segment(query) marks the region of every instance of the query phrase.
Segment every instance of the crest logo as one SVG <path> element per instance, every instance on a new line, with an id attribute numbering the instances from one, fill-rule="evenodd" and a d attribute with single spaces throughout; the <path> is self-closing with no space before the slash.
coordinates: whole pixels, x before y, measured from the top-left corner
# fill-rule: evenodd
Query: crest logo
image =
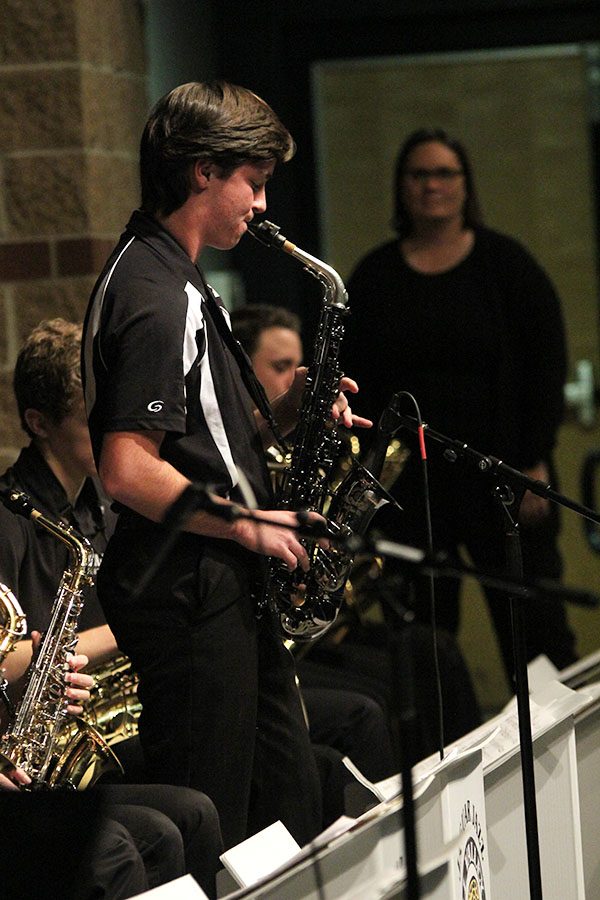
<path id="1" fill-rule="evenodd" d="M 478 847 L 474 838 L 470 836 L 465 844 L 462 861 L 461 886 L 463 900 L 485 900 L 486 895 L 485 891 L 483 870 L 481 858 Z"/>
<path id="2" fill-rule="evenodd" d="M 466 839 L 459 857 L 458 863 L 461 886 L 461 900 L 486 900 L 486 894 L 483 863 L 484 846 L 483 831 L 475 805 L 470 801 L 466 801 L 461 814 L 460 829 Z"/>

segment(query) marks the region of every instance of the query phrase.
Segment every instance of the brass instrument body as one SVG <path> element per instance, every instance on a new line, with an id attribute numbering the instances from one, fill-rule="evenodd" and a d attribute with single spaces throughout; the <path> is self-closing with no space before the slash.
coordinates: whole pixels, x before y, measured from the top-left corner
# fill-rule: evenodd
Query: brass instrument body
<path id="1" fill-rule="evenodd" d="M 78 790 L 83 790 L 93 785 L 101 775 L 111 771 L 122 772 L 121 764 L 102 734 L 83 718 L 69 715 L 67 720 L 55 736 L 50 761 L 43 780 L 38 779 L 34 786 L 49 788 L 68 788 Z"/>
<path id="2" fill-rule="evenodd" d="M 57 746 L 57 761 L 52 772 L 60 779 L 63 772 L 69 771 L 69 780 L 75 782 L 81 790 L 96 780 L 98 776 L 106 771 L 106 755 L 103 751 L 104 744 L 111 749 L 117 747 L 121 742 L 138 735 L 138 722 L 142 707 L 137 695 L 138 677 L 132 669 L 130 660 L 124 656 L 117 656 L 89 670 L 94 679 L 95 686 L 92 698 L 85 706 L 81 717 L 70 716 L 59 738 Z"/>
<path id="3" fill-rule="evenodd" d="M 137 694 L 139 678 L 132 668 L 130 660 L 124 656 L 114 658 L 90 671 L 94 678 L 95 686 L 93 702 L 87 705 L 83 714 L 85 719 L 105 740 L 110 747 L 138 734 L 138 720 L 142 710 L 142 706 Z"/>
<path id="4" fill-rule="evenodd" d="M 14 593 L 5 585 L 0 582 L 0 665 L 4 660 L 8 653 L 14 650 L 17 642 L 26 636 L 27 628 L 26 617 Z"/>
<path id="5" fill-rule="evenodd" d="M 358 463 L 354 463 L 345 477 L 333 493 L 327 512 L 328 520 L 333 528 L 337 527 L 342 534 L 359 536 L 365 534 L 372 519 L 379 508 L 391 500 L 383 490 L 379 482 L 368 470 Z M 343 591 L 356 553 L 360 546 L 360 537 L 352 548 L 352 541 L 347 542 L 352 549 L 340 548 L 334 545 L 326 551 L 318 546 L 315 556 L 315 577 L 320 584 L 327 585 L 328 593 Z"/>
<path id="6" fill-rule="evenodd" d="M 249 225 L 249 231 L 258 241 L 282 250 L 300 261 L 307 272 L 317 279 L 324 289 L 324 293 L 313 360 L 309 368 L 300 406 L 290 465 L 283 473 L 278 506 L 296 511 L 313 511 L 324 514 L 329 506 L 333 513 L 329 521 L 332 537 L 350 535 L 356 527 L 365 528 L 372 515 L 373 496 L 378 490 L 376 479 L 360 466 L 353 466 L 339 488 L 331 492 L 331 478 L 342 449 L 342 442 L 331 416 L 331 408 L 338 394 L 341 371 L 339 362 L 348 298 L 342 279 L 332 267 L 298 248 L 280 234 L 278 226 L 264 220 L 257 225 Z M 324 633 L 334 622 L 343 600 L 344 583 L 352 563 L 352 554 L 347 551 L 321 548 L 314 540 L 302 538 L 309 557 L 310 568 L 307 573 L 297 570 L 292 572 L 279 560 L 271 558 L 262 605 L 267 607 L 277 630 L 283 637 L 301 641 L 310 641 Z"/>
<path id="7" fill-rule="evenodd" d="M 68 547 L 73 563 L 63 574 L 53 603 L 50 622 L 28 671 L 27 684 L 14 716 L 0 745 L 3 767 L 20 767 L 30 776 L 33 788 L 62 786 L 78 788 L 84 760 L 91 753 L 99 756 L 107 767 L 120 767 L 118 761 L 100 736 L 81 721 L 69 749 L 59 743 L 68 717 L 64 675 L 69 670 L 68 655 L 74 652 L 77 642 L 77 625 L 84 601 L 84 593 L 92 584 L 96 558 L 90 542 L 65 523 L 53 521 L 34 508 L 25 494 L 13 491 L 9 499 L 9 508 L 45 529 Z"/>
<path id="8" fill-rule="evenodd" d="M 277 227 L 266 221 L 248 229 L 259 241 L 283 250 L 301 261 L 308 273 L 318 279 L 325 291 L 315 345 L 314 359 L 309 367 L 300 407 L 290 465 L 283 474 L 277 506 L 296 510 L 322 511 L 327 498 L 331 472 L 340 450 L 341 442 L 331 418 L 331 407 L 337 395 L 341 373 L 338 362 L 343 330 L 342 319 L 346 313 L 347 293 L 339 275 L 330 267 L 301 250 L 281 236 Z M 284 636 L 299 639 L 309 639 L 329 626 L 335 618 L 337 607 L 336 599 L 329 597 L 314 579 L 312 565 L 308 573 L 290 572 L 280 560 L 271 559 L 263 601 L 275 623 L 276 628 Z M 318 548 L 315 542 L 302 539 L 312 564 Z"/>

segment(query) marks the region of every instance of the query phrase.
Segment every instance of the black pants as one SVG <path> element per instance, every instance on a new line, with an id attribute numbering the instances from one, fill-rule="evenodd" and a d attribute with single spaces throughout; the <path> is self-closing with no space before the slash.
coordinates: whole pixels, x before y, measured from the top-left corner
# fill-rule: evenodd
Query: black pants
<path id="1" fill-rule="evenodd" d="M 146 866 L 154 869 L 159 884 L 177 877 L 170 870 L 174 862 L 184 870 L 179 874 L 190 873 L 210 898 L 216 896 L 215 874 L 220 865 L 219 856 L 223 849 L 217 812 L 211 800 L 199 791 L 175 785 L 153 784 L 111 784 L 98 786 L 96 790 L 104 805 L 108 815 L 126 826 L 132 835 L 137 847 L 149 848 L 142 855 Z M 152 830 L 161 831 L 160 841 L 156 850 L 152 849 L 157 840 L 145 830 L 149 819 Z M 133 812 L 133 829 L 121 813 L 124 807 L 129 817 Z M 141 810 L 143 814 L 141 823 L 136 824 L 136 814 Z"/>
<path id="2" fill-rule="evenodd" d="M 123 822 L 108 818 L 103 818 L 100 823 L 94 839 L 82 864 L 73 893 L 64 895 L 75 900 L 125 900 L 149 889 L 150 884 L 145 863 L 133 836 Z M 146 832 L 147 838 L 142 842 L 148 858 L 152 850 L 151 842 L 153 838 L 150 823 L 145 824 L 143 814 L 136 817 L 140 828 Z M 127 808 L 122 813 L 127 819 Z M 41 896 L 57 896 L 49 893 Z M 159 840 L 154 846 L 158 849 Z M 134 818 L 132 810 L 131 825 Z"/>
<path id="3" fill-rule="evenodd" d="M 185 874 L 185 863 L 182 836 L 174 823 L 163 813 L 146 807 L 117 803 L 111 804 L 106 808 L 108 818 L 100 831 L 98 844 L 92 848 L 90 890 L 81 896 L 93 898 L 100 897 L 112 900 L 134 896 L 139 878 L 139 861 L 141 860 L 145 875 L 146 889 L 157 887 Z"/>
<path id="4" fill-rule="evenodd" d="M 350 758 L 364 775 L 372 781 L 379 781 L 393 774 L 395 770 L 395 761 L 392 750 L 391 738 L 385 713 L 380 704 L 370 696 L 350 689 L 330 686 L 309 687 L 300 685 L 307 712 L 312 743 L 328 746 Z"/>
<path id="5" fill-rule="evenodd" d="M 144 892 L 153 884 L 153 853 L 172 850 L 168 842 L 162 843 L 163 833 L 151 811 L 129 809 L 129 823 L 142 839 L 139 848 L 127 827 L 110 816 L 105 809 L 103 801 L 91 791 L 77 792 L 54 790 L 30 792 L 0 791 L 0 826 L 3 837 L 4 864 L 0 895 L 11 900 L 57 900 L 122 900 Z M 165 879 L 182 874 L 182 858 L 175 843 L 175 857 L 172 862 L 165 860 L 162 872 Z"/>
<path id="6" fill-rule="evenodd" d="M 257 621 L 249 591 L 253 569 L 246 553 L 236 553 L 229 542 L 203 542 L 185 534 L 140 602 L 130 603 L 132 585 L 152 557 L 154 549 L 138 535 L 124 542 L 110 542 L 98 579 L 98 593 L 121 649 L 128 654 L 140 679 L 139 694 L 143 709 L 139 725 L 148 778 L 155 782 L 168 782 L 197 788 L 210 796 L 218 810 L 225 847 L 230 847 L 279 818 L 302 846 L 320 831 L 321 811 L 319 779 L 294 679 L 295 669 L 293 659 L 263 620 Z M 140 547 L 141 559 L 131 559 L 133 547 Z"/>
<path id="7" fill-rule="evenodd" d="M 415 762 L 437 751 L 441 743 L 440 704 L 433 658 L 433 636 L 430 626 L 415 623 L 408 627 L 406 634 L 408 661 L 412 676 L 412 690 L 405 684 L 398 684 L 398 667 L 391 654 L 389 629 L 382 627 L 355 626 L 341 644 L 329 647 L 325 641 L 315 647 L 298 665 L 301 683 L 307 687 L 327 687 L 339 691 L 350 688 L 371 697 L 384 712 L 392 735 L 404 716 L 399 708 L 402 704 L 402 695 L 413 693 L 417 716 L 412 733 L 411 762 Z M 480 724 L 481 718 L 471 679 L 454 637 L 440 630 L 437 639 L 440 668 L 444 739 L 445 744 L 454 741 Z M 399 771 L 401 762 L 398 743 L 393 741 L 393 770 Z"/>

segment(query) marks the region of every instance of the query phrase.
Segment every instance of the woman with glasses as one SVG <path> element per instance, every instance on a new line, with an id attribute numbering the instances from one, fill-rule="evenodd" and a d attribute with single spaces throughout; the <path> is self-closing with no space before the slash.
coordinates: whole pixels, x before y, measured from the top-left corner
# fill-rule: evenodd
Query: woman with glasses
<path id="1" fill-rule="evenodd" d="M 395 239 L 371 251 L 357 266 L 348 282 L 351 311 L 344 350 L 362 387 L 356 405 L 376 421 L 395 391 L 408 391 L 416 398 L 422 418 L 434 430 L 500 459 L 534 479 L 553 481 L 552 452 L 563 412 L 563 388 L 566 372 L 565 340 L 559 299 L 546 273 L 518 241 L 483 225 L 468 155 L 460 143 L 441 130 L 421 130 L 408 137 L 398 156 L 394 180 Z M 462 459 L 449 462 L 440 443 L 427 442 L 434 547 L 455 555 L 464 547 L 477 567 L 506 571 L 505 526 L 493 494 L 493 484 Z M 526 491 L 518 511 L 525 576 L 560 579 L 563 565 L 556 544 L 558 529 L 557 507 Z M 574 639 L 561 604 L 554 600 L 528 600 L 524 609 L 529 659 L 545 652 L 559 669 L 575 661 Z M 405 513 L 380 522 L 394 539 L 425 547 L 426 537 L 422 472 L 414 436 L 401 432 L 413 451 L 393 489 Z M 506 596 L 490 590 L 487 598 L 508 677 L 513 675 L 513 653 L 509 606 Z M 459 628 L 459 584 L 454 579 L 435 579 L 437 622 L 454 634 Z M 417 615 L 429 619 L 430 599 L 426 582 L 417 584 Z M 402 412 L 415 416 L 415 408 L 404 398 Z"/>

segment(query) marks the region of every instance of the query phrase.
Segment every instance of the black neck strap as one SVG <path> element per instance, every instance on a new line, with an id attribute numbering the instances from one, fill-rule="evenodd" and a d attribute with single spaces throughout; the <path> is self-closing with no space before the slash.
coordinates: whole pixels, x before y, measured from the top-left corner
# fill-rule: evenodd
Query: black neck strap
<path id="1" fill-rule="evenodd" d="M 235 338 L 230 329 L 211 289 L 208 285 L 200 268 L 196 266 L 203 287 L 205 303 L 214 324 L 220 336 L 238 363 L 242 379 L 257 408 L 267 423 L 277 444 L 286 452 L 288 446 L 275 419 L 263 386 L 256 376 L 249 357 L 239 341 Z"/>

